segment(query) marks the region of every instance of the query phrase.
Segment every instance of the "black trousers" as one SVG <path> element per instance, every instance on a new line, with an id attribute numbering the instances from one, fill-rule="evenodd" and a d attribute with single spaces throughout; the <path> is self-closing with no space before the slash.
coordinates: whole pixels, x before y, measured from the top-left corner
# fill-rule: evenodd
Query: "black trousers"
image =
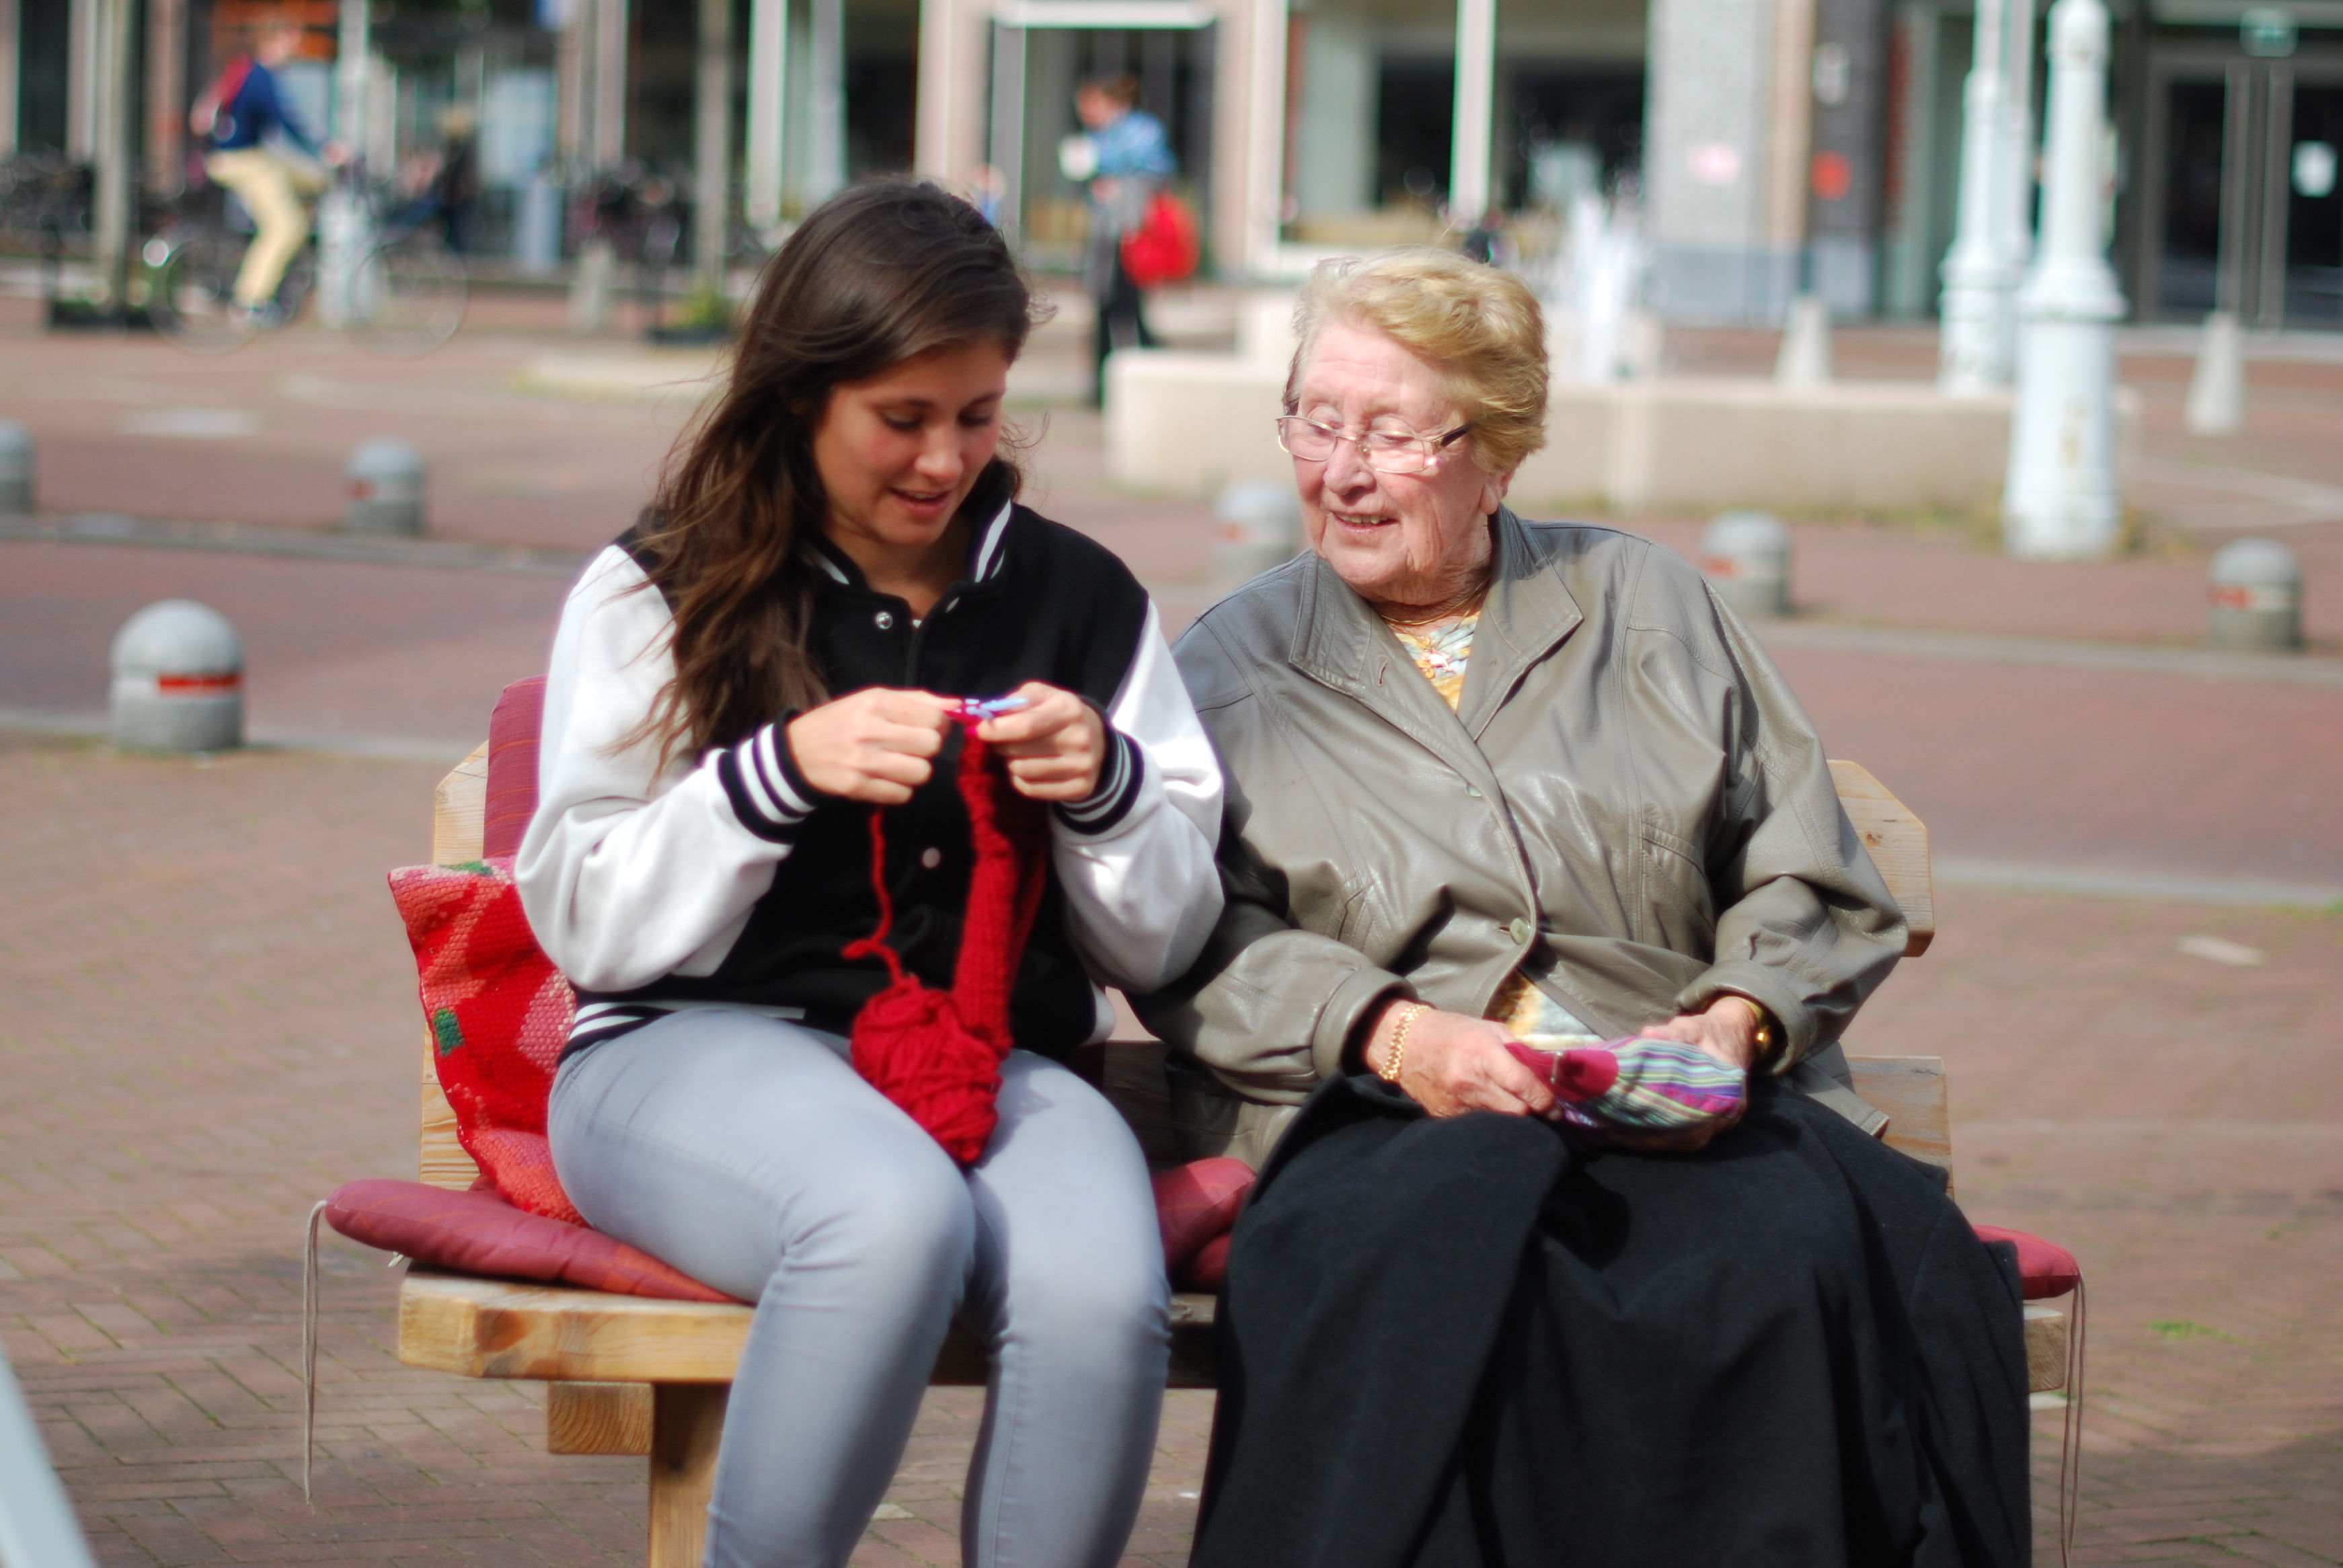
<path id="1" fill-rule="evenodd" d="M 1103 406 L 1106 359 L 1115 347 L 1155 347 L 1161 342 L 1145 320 L 1142 292 L 1126 270 L 1118 246 L 1114 256 L 1105 297 L 1098 299 L 1093 337 L 1094 365 L 1092 406 Z"/>

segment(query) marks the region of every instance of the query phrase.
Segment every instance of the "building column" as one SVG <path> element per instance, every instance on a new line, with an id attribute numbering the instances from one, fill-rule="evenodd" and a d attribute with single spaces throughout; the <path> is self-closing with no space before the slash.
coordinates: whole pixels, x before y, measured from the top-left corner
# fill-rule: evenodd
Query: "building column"
<path id="1" fill-rule="evenodd" d="M 608 169 L 624 161 L 628 94 L 628 26 L 630 0 L 593 0 L 594 36 L 592 54 L 593 101 L 589 153 L 596 169 Z"/>
<path id="2" fill-rule="evenodd" d="M 987 121 L 991 8 L 981 0 L 921 0 L 914 166 L 920 175 L 969 191 L 980 185 L 987 162 Z"/>
<path id="3" fill-rule="evenodd" d="M 147 0 L 147 21 L 145 153 L 148 185 L 160 194 L 174 195 L 183 187 L 188 104 L 186 92 L 187 34 L 186 0 Z"/>
<path id="4" fill-rule="evenodd" d="M 1815 0 L 1653 0 L 1650 15 L 1645 179 L 1647 221 L 1654 258 L 1653 297 L 1663 316 L 1684 322 L 1779 325 L 1798 284 L 1805 239 L 1812 126 L 1812 65 Z"/>
<path id="5" fill-rule="evenodd" d="M 0 0 L 0 157 L 11 156 L 15 151 L 20 106 L 18 88 L 21 66 L 19 0 Z"/>
<path id="6" fill-rule="evenodd" d="M 1286 136 L 1288 16 L 1286 0 L 1222 0 L 1217 19 L 1214 68 L 1216 85 L 1212 149 L 1215 170 L 1213 226 L 1217 263 L 1224 276 L 1267 277 L 1274 270 L 1282 216 Z"/>
<path id="7" fill-rule="evenodd" d="M 129 112 L 132 86 L 134 0 L 100 0 L 91 8 L 96 24 L 90 49 L 92 65 L 89 103 L 91 156 L 96 166 L 92 208 L 93 257 L 98 300 L 109 312 L 119 314 L 124 308 L 135 196 L 133 163 L 136 142 Z"/>
<path id="8" fill-rule="evenodd" d="M 65 149 L 68 159 L 86 163 L 96 156 L 103 88 L 101 85 L 101 0 L 69 0 Z"/>
<path id="9" fill-rule="evenodd" d="M 695 98 L 693 271 L 700 283 L 721 285 L 724 245 L 729 226 L 731 163 L 730 145 L 732 21 L 732 0 L 699 0 Z"/>
<path id="10" fill-rule="evenodd" d="M 788 67 L 788 0 L 752 0 L 749 45 L 743 212 L 749 225 L 761 233 L 770 233 L 780 224 L 785 156 L 785 112 Z"/>

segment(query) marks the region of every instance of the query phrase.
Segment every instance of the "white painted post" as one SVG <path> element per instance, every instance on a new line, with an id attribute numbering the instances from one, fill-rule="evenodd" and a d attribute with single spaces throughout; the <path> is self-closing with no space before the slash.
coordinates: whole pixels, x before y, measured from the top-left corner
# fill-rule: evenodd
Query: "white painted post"
<path id="1" fill-rule="evenodd" d="M 2221 436 L 2236 434 L 2244 427 L 2246 387 L 2242 333 L 2235 312 L 2217 309 L 2207 315 L 2185 406 L 2185 427 L 2191 435 Z"/>
<path id="2" fill-rule="evenodd" d="M 1997 297 L 1994 321 L 1998 362 L 2005 366 L 2004 384 L 2014 375 L 2016 357 L 2018 286 L 2034 257 L 2034 172 L 2038 142 L 2032 116 L 2032 86 L 2036 12 L 2034 0 L 2002 0 L 2003 91 L 2000 104 L 1992 235 L 2002 259 L 2006 286 Z"/>
<path id="3" fill-rule="evenodd" d="M 318 319 L 326 327 L 338 328 L 351 325 L 357 317 L 355 288 L 357 267 L 371 237 L 361 190 L 357 183 L 337 177 L 320 203 L 318 235 L 319 255 Z M 368 0 L 340 0 L 336 81 L 335 138 L 354 153 L 366 146 L 365 119 L 368 84 L 367 59 L 369 39 Z"/>
<path id="4" fill-rule="evenodd" d="M 2112 553 L 2121 520 L 2116 470 L 2114 325 L 2127 310 L 2107 253 L 2106 115 L 2109 23 L 2104 0 L 2057 0 L 2050 15 L 2051 57 L 2041 237 L 2035 264 L 2021 293 L 2018 378 L 2004 511 L 2006 548 L 2015 557 L 2048 559 L 2096 558 Z"/>
<path id="5" fill-rule="evenodd" d="M 2002 28 L 2011 0 L 1977 0 L 1972 62 L 1964 87 L 1956 236 L 1942 266 L 1943 291 L 1940 303 L 1940 388 L 1951 396 L 1977 396 L 2008 385 L 2011 367 L 2006 344 L 1997 324 L 2016 278 L 1996 232 L 2001 134 L 2007 87 L 2003 61 Z"/>
<path id="6" fill-rule="evenodd" d="M 34 1420 L 5 1356 L 0 1356 L 0 1562 L 11 1568 L 94 1568 L 94 1562 L 70 1503 L 54 1471 Z"/>
<path id="7" fill-rule="evenodd" d="M 117 320 L 125 310 L 135 186 L 133 176 L 134 136 L 130 108 L 135 18 L 133 0 L 103 0 L 98 12 L 94 134 L 93 255 L 99 305 Z"/>
<path id="8" fill-rule="evenodd" d="M 749 225 L 768 236 L 780 225 L 785 136 L 784 99 L 787 66 L 788 0 L 752 0 L 749 64 L 747 137 L 744 211 Z"/>
<path id="9" fill-rule="evenodd" d="M 1823 386 L 1834 380 L 1832 330 L 1828 308 L 1821 298 L 1810 294 L 1801 294 L 1792 298 L 1778 354 L 1775 377 L 1778 385 L 1799 387 Z"/>
<path id="10" fill-rule="evenodd" d="M 1476 226 L 1491 206 L 1491 180 L 1493 142 L 1496 0 L 1457 0 L 1453 134 L 1449 205 L 1454 221 L 1460 227 Z"/>

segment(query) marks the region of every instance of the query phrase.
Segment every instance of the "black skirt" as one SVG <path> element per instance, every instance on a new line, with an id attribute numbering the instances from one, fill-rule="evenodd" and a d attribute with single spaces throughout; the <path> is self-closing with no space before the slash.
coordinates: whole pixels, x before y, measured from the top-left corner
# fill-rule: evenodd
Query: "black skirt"
<path id="1" fill-rule="evenodd" d="M 1324 1085 L 1272 1159 L 1236 1232 L 1221 1318 L 1222 1393 L 1192 1563 L 1202 1568 L 1529 1567 L 1826 1568 L 1833 1564 L 2023 1565 L 2030 1561 L 2026 1379 L 2015 1260 L 1980 1244 L 1929 1168 L 1886 1149 L 1812 1101 L 1762 1087 L 1743 1123 L 1692 1156 L 1590 1151 L 1537 1121 L 1482 1113 L 1438 1121 L 1371 1079 Z"/>

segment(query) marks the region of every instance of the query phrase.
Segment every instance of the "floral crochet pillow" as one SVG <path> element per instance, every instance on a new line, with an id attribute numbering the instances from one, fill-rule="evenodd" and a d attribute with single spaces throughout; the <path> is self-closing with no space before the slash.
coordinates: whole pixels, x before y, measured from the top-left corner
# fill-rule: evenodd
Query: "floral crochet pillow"
<path id="1" fill-rule="evenodd" d="M 417 961 L 421 1006 L 432 1036 L 437 1077 L 457 1118 L 458 1141 L 506 1200 L 526 1212 L 583 1224 L 556 1176 L 545 1133 L 552 1075 L 576 1010 L 573 990 L 538 947 L 521 908 L 508 857 L 458 866 L 406 868 L 390 873 L 389 881 Z"/>

